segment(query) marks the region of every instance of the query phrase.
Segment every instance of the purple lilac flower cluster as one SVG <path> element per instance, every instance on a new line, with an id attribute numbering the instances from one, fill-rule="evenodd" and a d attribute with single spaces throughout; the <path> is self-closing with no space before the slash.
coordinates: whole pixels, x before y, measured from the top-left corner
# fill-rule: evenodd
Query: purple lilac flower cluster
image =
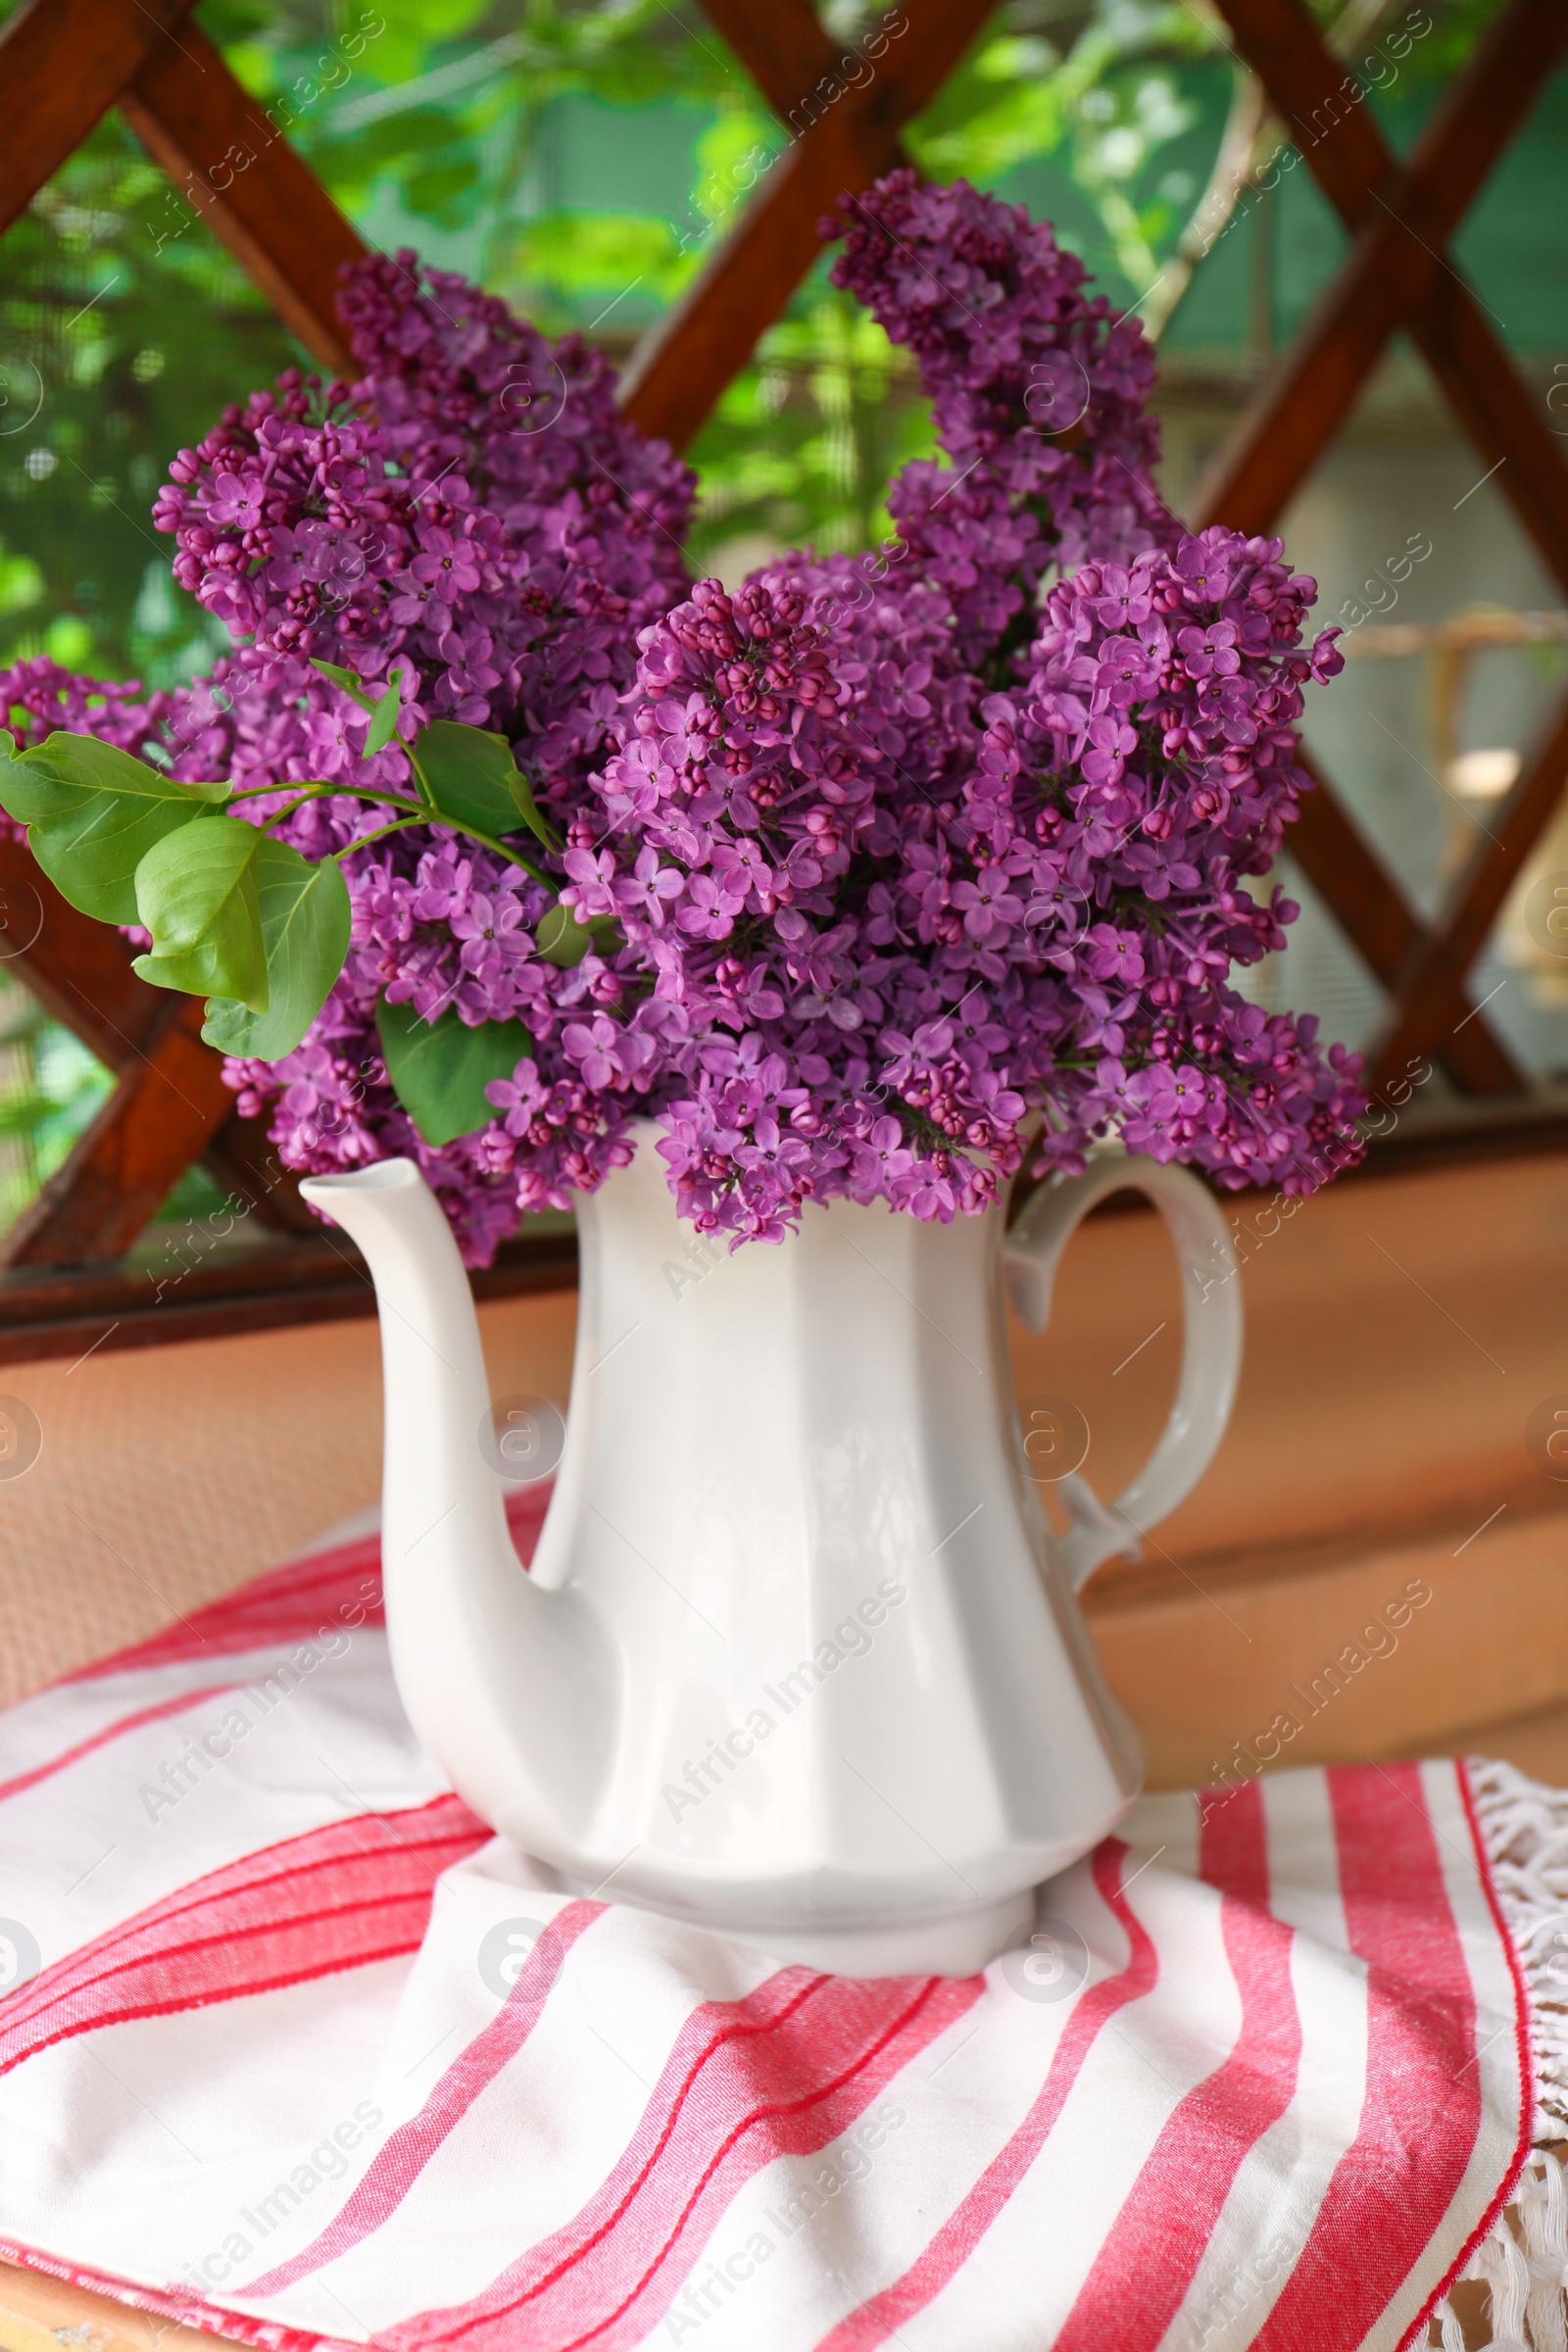
<path id="1" fill-rule="evenodd" d="M 647 631 L 623 749 L 597 780 L 609 830 L 567 851 L 568 898 L 588 913 L 616 913 L 697 1037 L 690 1087 L 668 1102 L 664 1151 L 682 1206 L 701 1228 L 776 1239 L 808 1199 L 882 1197 L 921 1217 L 981 1209 L 1022 1162 L 1034 1113 L 1046 1112 L 1032 1164 L 1072 1168 L 1107 1127 L 1159 1158 L 1195 1160 L 1224 1184 L 1311 1189 L 1358 1104 L 1351 1057 L 1319 1058 L 1310 1024 L 1271 1018 L 1222 985 L 1231 966 L 1283 946 L 1288 901 L 1254 902 L 1241 877 L 1268 870 L 1299 788 L 1293 730 L 1304 683 L 1341 666 L 1330 637 L 1302 651 L 1300 625 L 1313 587 L 1279 561 L 1279 545 L 1215 530 L 1123 564 L 1090 563 L 1050 591 L 1026 684 L 989 693 L 956 663 L 939 598 L 883 600 L 847 621 L 843 578 L 835 566 L 776 565 L 731 597 L 711 582 Z"/>
<path id="2" fill-rule="evenodd" d="M 1145 546 L 1173 543 L 1179 532 L 1152 485 L 1158 430 L 1145 408 L 1154 377 L 1153 354 L 1136 318 L 1114 317 L 1106 300 L 1083 297 L 1084 267 L 1057 246 L 1052 227 L 960 182 L 934 187 L 905 169 L 890 174 L 864 197 L 845 199 L 844 245 L 831 276 L 864 303 L 894 342 L 907 345 L 918 363 L 948 464 L 910 463 L 893 484 L 888 502 L 913 572 L 945 589 L 953 606 L 957 655 L 966 667 L 997 685 L 1008 685 L 1036 625 L 1036 590 L 1048 566 L 1070 567 L 1091 556 L 1124 560 Z"/>
<path id="3" fill-rule="evenodd" d="M 350 389 L 287 375 L 177 460 L 156 514 L 178 538 L 177 576 L 246 643 L 190 689 L 141 700 L 33 662 L 1 677 L 20 743 L 74 724 L 196 776 L 255 785 L 342 776 L 395 790 L 410 772 L 399 738 L 366 761 L 364 713 L 310 666 L 313 656 L 404 683 L 403 742 L 436 716 L 504 732 L 565 839 L 563 897 L 585 916 L 614 915 L 623 939 L 564 971 L 535 952 L 545 888 L 473 843 L 415 830 L 347 858 L 355 935 L 344 973 L 301 1049 L 277 1064 L 229 1064 L 244 1109 L 270 1112 L 283 1159 L 318 1171 L 407 1151 L 439 1190 L 469 1260 L 483 1263 L 525 1209 L 563 1204 L 629 1154 L 632 1116 L 657 1116 L 679 1204 L 704 1230 L 777 1239 L 810 1199 L 882 1198 L 923 1218 L 981 1209 L 1019 1166 L 1076 1168 L 1098 1136 L 1207 1167 L 1219 1183 L 1306 1191 L 1355 1154 L 1356 1056 L 1318 1051 L 1313 1021 L 1266 1015 L 1225 986 L 1228 970 L 1281 946 L 1294 906 L 1242 887 L 1268 870 L 1305 780 L 1294 760 L 1302 685 L 1341 666 L 1330 634 L 1301 645 L 1313 584 L 1289 572 L 1276 542 L 1182 533 L 1152 489 L 1151 358 L 1134 321 L 1113 321 L 1045 227 L 963 185 L 926 189 L 901 172 L 854 203 L 838 275 L 918 358 L 949 465 L 907 466 L 890 495 L 902 535 L 879 559 L 785 557 L 733 593 L 688 579 L 678 552 L 692 490 L 685 468 L 617 418 L 604 364 L 571 341 L 553 347 L 463 281 L 376 255 L 348 275 L 341 303 L 364 377 Z M 424 1145 L 387 1084 L 373 1022 L 380 994 L 471 1022 L 520 1018 L 536 1046 L 491 1092 L 495 1121 L 440 1150 Z M 298 809 L 278 828 L 309 856 L 342 849 L 380 821 L 366 802 L 331 795 Z"/>

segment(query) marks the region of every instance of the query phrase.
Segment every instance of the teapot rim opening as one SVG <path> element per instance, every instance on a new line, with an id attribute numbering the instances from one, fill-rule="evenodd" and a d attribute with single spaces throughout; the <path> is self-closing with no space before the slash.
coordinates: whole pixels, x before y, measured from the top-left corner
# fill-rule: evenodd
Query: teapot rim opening
<path id="1" fill-rule="evenodd" d="M 302 1180 L 299 1190 L 307 1200 L 319 1195 L 329 1196 L 344 1191 L 387 1190 L 404 1189 L 419 1180 L 419 1171 L 412 1160 L 405 1155 L 372 1162 L 363 1167 L 331 1174 L 312 1175 Z"/>

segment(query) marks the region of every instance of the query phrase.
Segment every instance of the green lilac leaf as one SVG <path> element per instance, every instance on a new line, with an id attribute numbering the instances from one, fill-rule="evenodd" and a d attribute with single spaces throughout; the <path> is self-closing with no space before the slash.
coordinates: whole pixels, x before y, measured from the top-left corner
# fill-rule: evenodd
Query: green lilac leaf
<path id="1" fill-rule="evenodd" d="M 402 707 L 401 683 L 396 679 L 375 704 L 371 715 L 371 722 L 362 756 L 366 758 L 372 757 L 384 749 L 393 736 Z"/>
<path id="2" fill-rule="evenodd" d="M 72 906 L 97 919 L 121 925 L 139 921 L 134 879 L 141 858 L 158 842 L 228 800 L 230 787 L 222 783 L 179 783 L 120 748 L 83 735 L 56 730 L 42 744 L 0 763 L 0 807 L 28 827 L 29 845 L 41 867 Z"/>
<path id="3" fill-rule="evenodd" d="M 263 835 L 256 857 L 256 883 L 269 987 L 268 1009 L 259 1015 L 235 998 L 215 995 L 207 1004 L 202 1038 L 220 1053 L 273 1062 L 297 1048 L 340 974 L 350 944 L 352 905 L 338 863 L 331 857 L 313 863 L 287 844 Z"/>
<path id="4" fill-rule="evenodd" d="M 498 838 L 514 828 L 518 809 L 509 782 L 515 771 L 512 749 L 502 736 L 455 721 L 434 720 L 420 733 L 414 750 L 436 810 L 453 821 Z"/>
<path id="5" fill-rule="evenodd" d="M 312 658 L 312 666 L 347 694 L 367 712 L 372 712 L 377 706 L 365 689 L 358 673 L 343 666 Z"/>
<path id="6" fill-rule="evenodd" d="M 135 870 L 136 918 L 152 933 L 152 952 L 136 959 L 137 972 L 156 985 L 238 999 L 259 1014 L 269 1009 L 269 987 L 257 891 L 256 858 L 263 837 L 256 826 L 220 814 L 165 835 L 146 852 Z"/>
<path id="7" fill-rule="evenodd" d="M 235 984 L 232 969 L 214 943 L 204 941 L 187 950 L 165 955 L 144 953 L 132 958 L 133 972 L 151 985 L 196 997 Z"/>
<path id="8" fill-rule="evenodd" d="M 587 956 L 594 944 L 591 929 L 577 922 L 573 909 L 558 903 L 545 913 L 538 926 L 536 934 L 536 949 L 542 958 L 564 967 L 573 966 Z"/>
<path id="9" fill-rule="evenodd" d="M 559 852 L 561 841 L 536 805 L 530 784 L 517 768 L 511 746 L 499 735 L 455 721 L 436 720 L 421 733 L 416 747 L 416 758 L 435 807 L 452 821 L 499 839 L 515 830 L 518 816 L 547 848 Z"/>
<path id="10" fill-rule="evenodd" d="M 538 807 L 529 781 L 519 769 L 514 767 L 507 780 L 512 796 L 527 826 L 544 845 L 558 853 L 562 846 L 561 839 Z"/>
<path id="11" fill-rule="evenodd" d="M 376 1025 L 390 1084 L 426 1144 L 441 1146 L 483 1127 L 499 1115 L 484 1092 L 489 1083 L 511 1078 L 519 1060 L 533 1054 L 533 1041 L 519 1021 L 465 1024 L 454 1007 L 430 1024 L 409 1004 L 390 1004 L 384 997 L 377 1006 Z"/>
<path id="12" fill-rule="evenodd" d="M 612 916 L 597 916 L 586 924 L 579 922 L 573 908 L 558 903 L 543 915 L 535 934 L 537 952 L 544 960 L 568 968 L 582 961 L 590 952 L 608 956 L 626 943 L 619 924 Z"/>

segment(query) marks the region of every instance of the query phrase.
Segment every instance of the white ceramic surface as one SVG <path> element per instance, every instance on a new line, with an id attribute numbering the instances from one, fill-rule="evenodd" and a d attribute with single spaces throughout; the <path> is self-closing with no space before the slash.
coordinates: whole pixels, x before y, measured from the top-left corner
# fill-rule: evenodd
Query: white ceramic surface
<path id="1" fill-rule="evenodd" d="M 1004 1254 L 1015 1305 L 1040 1328 L 1065 1238 L 1095 1200 L 1127 1183 L 1149 1192 L 1170 1221 L 1185 1267 L 1232 1265 L 1225 1222 L 1211 1197 L 1186 1172 L 1119 1157 L 1039 1192 L 1004 1245 L 1001 1209 L 944 1227 L 848 1201 L 806 1208 L 802 1232 L 780 1246 L 709 1249 L 677 1218 L 649 1127 L 632 1163 L 578 1205 L 581 1274 L 578 1343 L 564 1455 L 531 1576 L 515 1562 L 499 1481 L 480 1445 L 491 1407 L 468 1288 L 443 1212 L 412 1162 L 397 1159 L 303 1187 L 361 1245 L 377 1284 L 387 1402 L 383 1547 L 393 1667 L 414 1727 L 474 1810 L 576 1888 L 596 1890 L 750 1939 L 781 1957 L 854 1973 L 968 1973 L 1029 1932 L 1033 1889 L 1096 1843 L 1131 1803 L 1142 1770 L 1136 1735 L 1103 1685 L 1073 1592 L 1091 1570 L 1175 1505 L 1205 1468 L 1228 1418 L 1240 1359 L 1239 1285 L 1184 1286 L 1189 1318 L 1181 1394 L 1146 1471 L 1108 1511 L 1078 1476 L 1059 1483 L 1076 1525 L 1054 1544 L 1014 1411 L 999 1281 Z"/>

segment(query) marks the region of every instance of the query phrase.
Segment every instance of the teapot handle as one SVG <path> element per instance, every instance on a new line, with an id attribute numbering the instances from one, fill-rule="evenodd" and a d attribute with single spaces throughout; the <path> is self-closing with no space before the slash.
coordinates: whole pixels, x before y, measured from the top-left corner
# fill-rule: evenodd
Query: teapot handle
<path id="1" fill-rule="evenodd" d="M 1183 1269 L 1185 1338 L 1179 1387 L 1169 1420 L 1148 1463 L 1108 1508 L 1076 1472 L 1060 1480 L 1059 1492 L 1074 1525 L 1057 1546 L 1075 1592 L 1103 1561 L 1117 1554 L 1136 1561 L 1142 1554 L 1138 1538 L 1184 1500 L 1207 1467 L 1227 1427 L 1235 1396 L 1242 1355 L 1242 1312 L 1235 1252 L 1220 1205 L 1205 1186 L 1187 1169 L 1144 1155 L 1096 1161 L 1084 1174 L 1044 1185 L 1031 1196 L 1004 1244 L 1004 1270 L 1008 1298 L 1026 1327 L 1041 1332 L 1049 1322 L 1055 1272 L 1070 1235 L 1091 1208 L 1114 1192 L 1132 1188 L 1146 1195 L 1165 1218 Z"/>

